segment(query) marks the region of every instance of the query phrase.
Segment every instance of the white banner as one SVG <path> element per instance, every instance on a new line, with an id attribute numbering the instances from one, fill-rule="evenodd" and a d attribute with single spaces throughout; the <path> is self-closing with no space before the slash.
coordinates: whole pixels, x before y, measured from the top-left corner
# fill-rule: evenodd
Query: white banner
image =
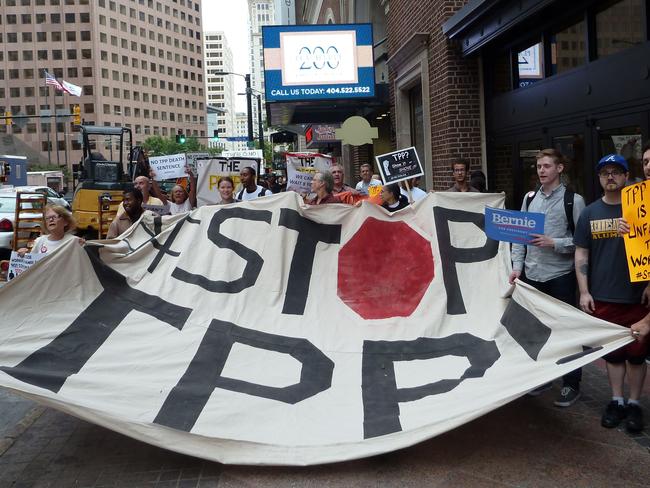
<path id="1" fill-rule="evenodd" d="M 304 206 L 297 194 L 289 192 L 228 207 L 202 207 L 188 214 L 160 218 L 146 214 L 121 241 L 104 241 L 101 246 L 70 242 L 0 289 L 0 385 L 20 392 L 27 397 L 140 440 L 174 451 L 225 463 L 303 465 L 355 459 L 407 447 L 459 426 L 631 341 L 629 330 L 596 319 L 520 283 L 509 300 L 507 278 L 510 271 L 508 245 L 487 239 L 483 231 L 484 206 L 503 207 L 503 195 L 435 193 L 392 215 L 378 206 L 364 202 L 360 208 L 344 205 Z"/>
<path id="2" fill-rule="evenodd" d="M 171 155 L 150 157 L 149 161 L 151 168 L 156 172 L 156 181 L 160 181 L 182 177 L 186 176 L 185 168 L 186 162 L 186 157 L 184 153 Z"/>
<path id="3" fill-rule="evenodd" d="M 317 153 L 286 153 L 287 187 L 287 191 L 294 191 L 300 193 L 311 193 L 311 182 L 315 172 L 329 170 L 333 162 L 333 157 Z"/>

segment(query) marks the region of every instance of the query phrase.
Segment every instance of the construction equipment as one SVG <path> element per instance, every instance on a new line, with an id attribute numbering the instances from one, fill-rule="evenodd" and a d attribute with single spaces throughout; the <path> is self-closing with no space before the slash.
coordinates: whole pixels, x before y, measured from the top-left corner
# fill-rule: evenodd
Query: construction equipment
<path id="1" fill-rule="evenodd" d="M 123 195 L 121 194 L 117 197 L 108 193 L 104 193 L 98 197 L 99 199 L 98 205 L 99 207 L 99 222 L 98 239 L 104 239 L 108 232 L 110 225 L 117 215 L 119 206 L 123 199 Z"/>
<path id="2" fill-rule="evenodd" d="M 102 203 L 109 197 L 109 201 L 121 201 L 123 192 L 131 183 L 131 174 L 134 164 L 131 160 L 132 150 L 132 134 L 129 128 L 120 127 L 82 126 L 80 128 L 82 139 L 83 158 L 79 166 L 79 183 L 75 190 L 72 207 L 78 230 L 88 238 L 93 238 L 100 233 L 102 225 L 101 220 L 104 213 Z"/>

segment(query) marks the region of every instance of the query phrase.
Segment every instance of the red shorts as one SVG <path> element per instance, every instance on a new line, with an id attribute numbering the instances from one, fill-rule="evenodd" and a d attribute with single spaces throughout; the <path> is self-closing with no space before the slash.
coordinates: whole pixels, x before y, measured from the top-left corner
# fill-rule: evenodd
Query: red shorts
<path id="1" fill-rule="evenodd" d="M 595 301 L 594 300 L 595 308 L 594 316 L 596 317 L 622 326 L 629 327 L 640 320 L 648 314 L 648 309 L 644 306 L 640 304 L 627 304 Z M 613 363 L 621 363 L 625 361 L 638 365 L 643 364 L 648 353 L 649 345 L 648 339 L 641 341 L 635 341 L 624 346 L 602 357 L 608 362 Z"/>

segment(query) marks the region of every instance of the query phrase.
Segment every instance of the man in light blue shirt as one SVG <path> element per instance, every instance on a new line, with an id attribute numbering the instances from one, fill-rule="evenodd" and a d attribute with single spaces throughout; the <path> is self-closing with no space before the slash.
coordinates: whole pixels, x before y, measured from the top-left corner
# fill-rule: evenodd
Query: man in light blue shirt
<path id="1" fill-rule="evenodd" d="M 382 182 L 378 180 L 372 178 L 372 168 L 370 164 L 365 163 L 360 166 L 360 171 L 361 181 L 358 182 L 355 189 L 359 192 L 364 195 L 369 195 L 369 187 L 382 186 Z"/>
<path id="2" fill-rule="evenodd" d="M 513 245 L 512 250 L 513 270 L 509 278 L 511 285 L 518 278 L 551 296 L 571 305 L 576 306 L 576 278 L 574 268 L 574 260 L 575 246 L 573 242 L 573 232 L 581 212 L 585 207 L 584 199 L 579 195 L 572 192 L 563 185 L 560 178 L 565 166 L 563 155 L 554 149 L 544 149 L 537 154 L 537 172 L 541 186 L 538 191 L 529 193 L 524 200 L 521 210 L 545 214 L 544 234 L 536 234 L 530 245 Z M 560 407 L 569 407 L 580 397 L 581 368 L 563 376 L 563 385 L 558 398 L 553 404 Z M 534 390 L 529 394 L 536 395 L 551 387 L 551 382 Z"/>

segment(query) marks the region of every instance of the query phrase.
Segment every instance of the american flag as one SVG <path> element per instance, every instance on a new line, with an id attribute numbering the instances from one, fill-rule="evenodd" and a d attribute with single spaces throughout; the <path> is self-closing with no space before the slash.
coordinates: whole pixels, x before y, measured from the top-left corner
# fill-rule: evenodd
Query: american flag
<path id="1" fill-rule="evenodd" d="M 60 83 L 55 77 L 55 76 L 45 71 L 45 84 L 54 86 L 56 90 L 64 91 L 63 87 Z"/>

